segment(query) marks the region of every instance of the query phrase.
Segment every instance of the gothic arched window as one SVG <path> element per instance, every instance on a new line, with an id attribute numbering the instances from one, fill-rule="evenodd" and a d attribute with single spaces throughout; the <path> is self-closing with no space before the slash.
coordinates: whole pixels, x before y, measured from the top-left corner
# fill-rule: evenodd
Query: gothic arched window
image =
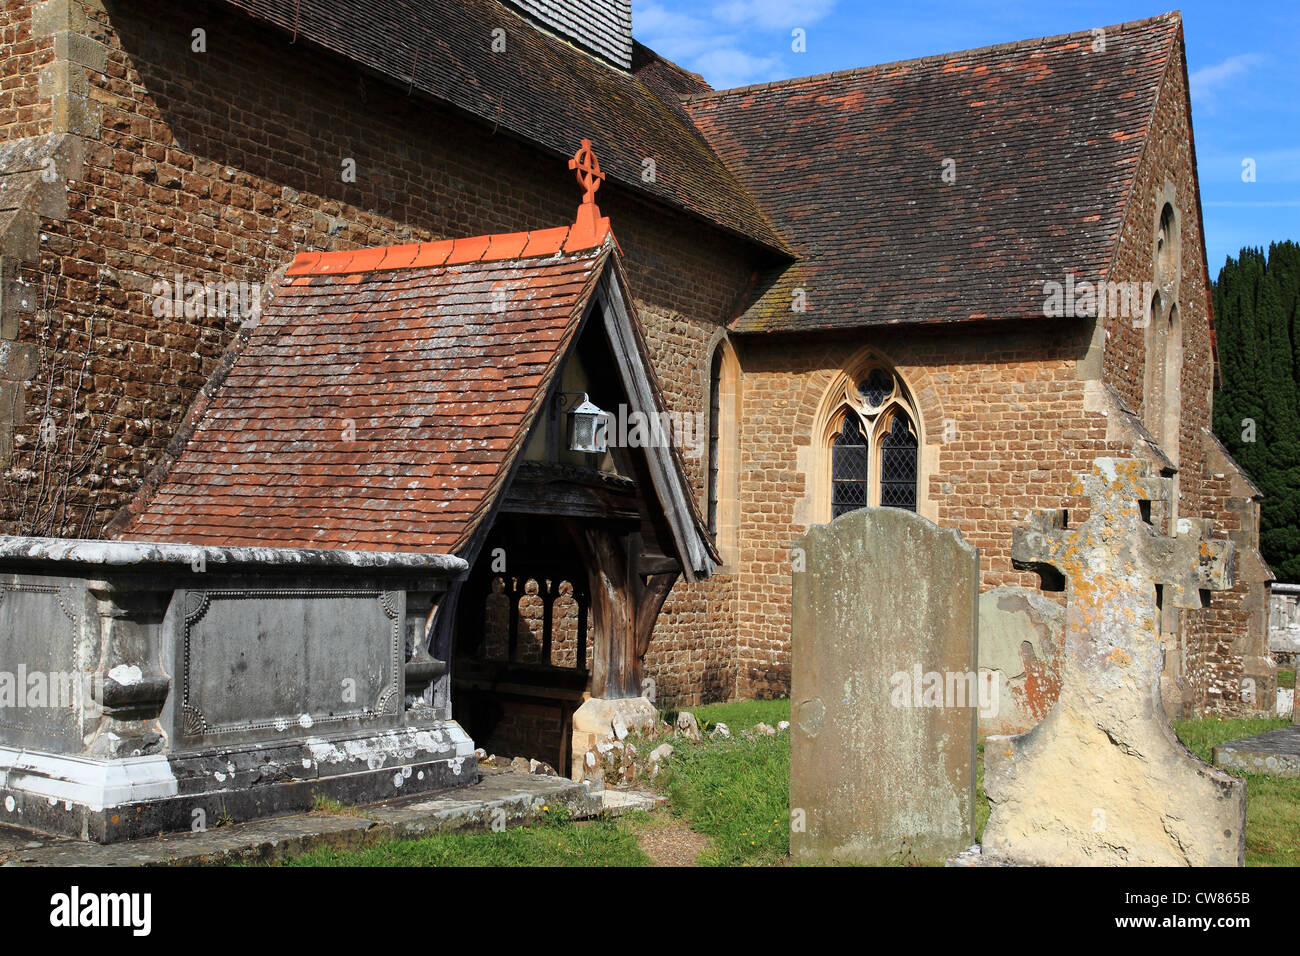
<path id="1" fill-rule="evenodd" d="M 868 448 L 856 416 L 851 413 L 846 413 L 839 433 L 833 443 L 832 486 L 832 519 L 868 504 L 869 464 Z"/>
<path id="2" fill-rule="evenodd" d="M 741 370 L 736 351 L 725 338 L 716 345 L 709 365 L 708 392 L 708 469 L 706 475 L 705 501 L 708 526 L 726 565 L 734 565 L 737 560 L 735 552 L 739 519 L 739 432 L 741 393 Z"/>
<path id="3" fill-rule="evenodd" d="M 916 512 L 917 508 L 918 457 L 919 439 L 915 416 L 902 383 L 893 372 L 880 365 L 871 368 L 845 389 L 843 405 L 833 420 L 830 463 L 830 515 L 832 519 L 867 505 L 896 507 Z"/>
<path id="4" fill-rule="evenodd" d="M 915 511 L 917 502 L 917 461 L 918 441 L 908 416 L 900 408 L 893 412 L 888 429 L 881 437 L 880 474 L 880 505 Z"/>
<path id="5" fill-rule="evenodd" d="M 1181 381 L 1183 361 L 1182 327 L 1179 318 L 1180 288 L 1182 269 L 1179 215 L 1169 193 L 1156 221 L 1153 249 L 1153 276 L 1156 288 L 1147 314 L 1146 355 L 1143 401 L 1143 421 L 1167 457 L 1176 465 L 1179 461 L 1179 436 L 1181 417 Z"/>

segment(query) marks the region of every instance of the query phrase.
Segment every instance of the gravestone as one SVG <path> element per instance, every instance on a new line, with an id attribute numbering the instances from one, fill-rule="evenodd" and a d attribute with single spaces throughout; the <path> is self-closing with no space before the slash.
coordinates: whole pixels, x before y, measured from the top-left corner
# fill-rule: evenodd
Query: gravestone
<path id="1" fill-rule="evenodd" d="M 862 508 L 812 530 L 795 546 L 792 626 L 791 853 L 799 860 L 830 862 L 877 863 L 943 859 L 969 846 L 974 839 L 977 651 L 978 552 L 956 533 L 909 512 L 890 508 Z"/>
<path id="2" fill-rule="evenodd" d="M 1269 649 L 1274 654 L 1295 655 L 1300 653 L 1300 585 L 1275 582 L 1270 585 L 1269 594 Z"/>
<path id="3" fill-rule="evenodd" d="M 983 836 L 986 856 L 1039 865 L 1242 865 L 1244 852 L 1245 783 L 1201 762 L 1178 741 L 1165 715 L 1160 690 L 1163 655 L 1157 615 L 1174 609 L 1205 606 L 1211 591 L 1231 587 L 1234 550 L 1230 541 L 1208 539 L 1209 521 L 1178 519 L 1175 537 L 1159 532 L 1171 505 L 1171 481 L 1152 477 L 1145 462 L 1098 458 L 1090 474 L 1076 478 L 1070 494 L 1091 500 L 1088 520 L 1069 529 L 1064 512 L 1041 513 L 1013 535 L 1012 562 L 1066 584 L 1066 643 L 1059 702 L 1036 728 L 1020 736 L 987 738 L 985 784 L 992 811 Z"/>
<path id="4" fill-rule="evenodd" d="M 1013 586 L 1002 586 L 982 593 L 979 600 L 979 664 L 982 678 L 993 682 L 997 689 L 992 699 L 996 707 L 981 709 L 978 726 L 980 735 L 1024 733 L 1044 718 L 1056 701 L 1060 686 L 1060 661 L 1064 640 L 1064 607 L 1035 590 Z"/>

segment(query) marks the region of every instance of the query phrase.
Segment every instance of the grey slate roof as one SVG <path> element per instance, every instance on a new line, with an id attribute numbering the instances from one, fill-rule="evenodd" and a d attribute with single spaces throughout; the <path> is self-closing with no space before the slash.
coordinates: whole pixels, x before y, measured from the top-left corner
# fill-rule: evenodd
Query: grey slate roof
<path id="1" fill-rule="evenodd" d="M 517 7 L 575 43 L 626 70 L 632 65 L 632 16 L 630 0 L 510 0 Z"/>

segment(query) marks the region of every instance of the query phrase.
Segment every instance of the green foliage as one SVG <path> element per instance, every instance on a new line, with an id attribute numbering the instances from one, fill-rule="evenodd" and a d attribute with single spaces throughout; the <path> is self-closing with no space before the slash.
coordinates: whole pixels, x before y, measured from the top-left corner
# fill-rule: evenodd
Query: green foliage
<path id="1" fill-rule="evenodd" d="M 361 850 L 319 849 L 285 862 L 285 866 L 361 866 L 366 867 L 449 866 L 645 866 L 652 862 L 640 849 L 633 834 L 615 821 L 601 819 L 583 823 L 567 823 L 567 813 L 556 813 L 540 825 L 479 834 L 441 834 L 417 840 L 389 841 Z"/>
<path id="2" fill-rule="evenodd" d="M 1300 779 L 1268 776 L 1229 771 L 1247 780 L 1246 862 L 1247 866 L 1297 866 L 1300 859 Z M 1174 722 L 1174 729 L 1185 744 L 1203 760 L 1211 761 L 1213 746 L 1286 726 L 1290 721 L 1275 719 L 1207 719 Z"/>
<path id="3" fill-rule="evenodd" d="M 761 721 L 775 727 L 779 721 L 789 720 L 790 704 L 788 699 L 772 700 L 743 700 L 684 709 L 690 710 L 696 717 L 702 728 L 715 726 L 719 723 L 726 723 L 730 731 L 735 734 L 742 730 L 749 729 Z"/>
<path id="4" fill-rule="evenodd" d="M 1261 550 L 1280 580 L 1300 582 L 1300 246 L 1291 241 L 1271 244 L 1266 257 L 1263 249 L 1243 249 L 1238 260 L 1227 259 L 1212 292 L 1222 382 L 1215 395 L 1214 432 L 1260 488 L 1264 496 L 1261 515 Z"/>
<path id="5" fill-rule="evenodd" d="M 1234 740 L 1255 735 L 1286 726 L 1290 722 L 1284 719 L 1255 718 L 1251 719 L 1225 719 L 1214 717 L 1173 722 L 1172 726 L 1180 740 L 1201 759 L 1208 763 L 1212 762 L 1212 751 L 1214 746 Z"/>
<path id="6" fill-rule="evenodd" d="M 696 861 L 703 865 L 772 865 L 789 854 L 789 769 L 790 749 L 788 732 L 771 738 L 760 734 L 750 738 L 738 737 L 739 731 L 753 724 L 724 720 L 737 736 L 711 739 L 694 745 L 679 738 L 674 741 L 674 753 L 661 763 L 661 774 L 655 783 L 668 794 L 670 810 L 697 832 L 713 837 L 712 843 Z M 706 707 L 706 719 L 717 720 Z"/>
<path id="7" fill-rule="evenodd" d="M 319 793 L 313 794 L 311 813 L 327 815 L 361 816 L 361 812 L 357 807 L 344 805 L 338 800 Z"/>

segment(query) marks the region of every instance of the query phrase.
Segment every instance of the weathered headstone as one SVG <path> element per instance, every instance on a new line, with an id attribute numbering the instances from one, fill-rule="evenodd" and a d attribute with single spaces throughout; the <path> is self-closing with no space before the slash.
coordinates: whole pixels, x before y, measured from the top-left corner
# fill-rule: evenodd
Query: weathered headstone
<path id="1" fill-rule="evenodd" d="M 997 690 L 993 697 L 996 707 L 982 708 L 979 717 L 979 734 L 1016 734 L 1028 731 L 1044 718 L 1056 701 L 1060 686 L 1060 671 L 1064 637 L 1064 607 L 1037 591 L 1015 586 L 1003 586 L 984 592 L 979 598 L 979 663 L 981 678 L 995 682 Z"/>
<path id="2" fill-rule="evenodd" d="M 946 858 L 974 842 L 974 773 L 977 690 L 978 550 L 962 542 L 960 535 L 909 512 L 888 508 L 863 508 L 810 531 L 794 548 L 792 651 L 791 852 L 798 860 L 869 863 Z"/>
<path id="3" fill-rule="evenodd" d="M 990 737 L 986 742 L 986 788 L 992 812 L 983 837 L 985 854 L 1028 864 L 1059 865 L 1241 865 L 1244 853 L 1245 783 L 1201 762 L 1177 740 L 1165 715 L 1159 690 L 1163 655 L 1157 617 L 1162 610 L 1203 606 L 1209 591 L 1231 587 L 1234 550 L 1230 541 L 1208 539 L 1209 521 L 1179 519 L 1176 536 L 1168 537 L 1153 525 L 1170 507 L 1171 481 L 1150 476 L 1147 464 L 1133 460 L 1097 459 L 1090 475 L 1076 477 L 1070 494 L 1091 499 L 1088 521 L 1068 529 L 1063 512 L 1039 513 L 1030 526 L 1014 532 L 1013 562 L 1066 582 L 1066 643 L 1059 702 L 1035 729 L 1018 737 Z"/>
<path id="4" fill-rule="evenodd" d="M 1269 649 L 1274 654 L 1294 655 L 1300 653 L 1300 585 L 1275 582 L 1270 585 L 1268 622 L 1269 632 Z"/>

